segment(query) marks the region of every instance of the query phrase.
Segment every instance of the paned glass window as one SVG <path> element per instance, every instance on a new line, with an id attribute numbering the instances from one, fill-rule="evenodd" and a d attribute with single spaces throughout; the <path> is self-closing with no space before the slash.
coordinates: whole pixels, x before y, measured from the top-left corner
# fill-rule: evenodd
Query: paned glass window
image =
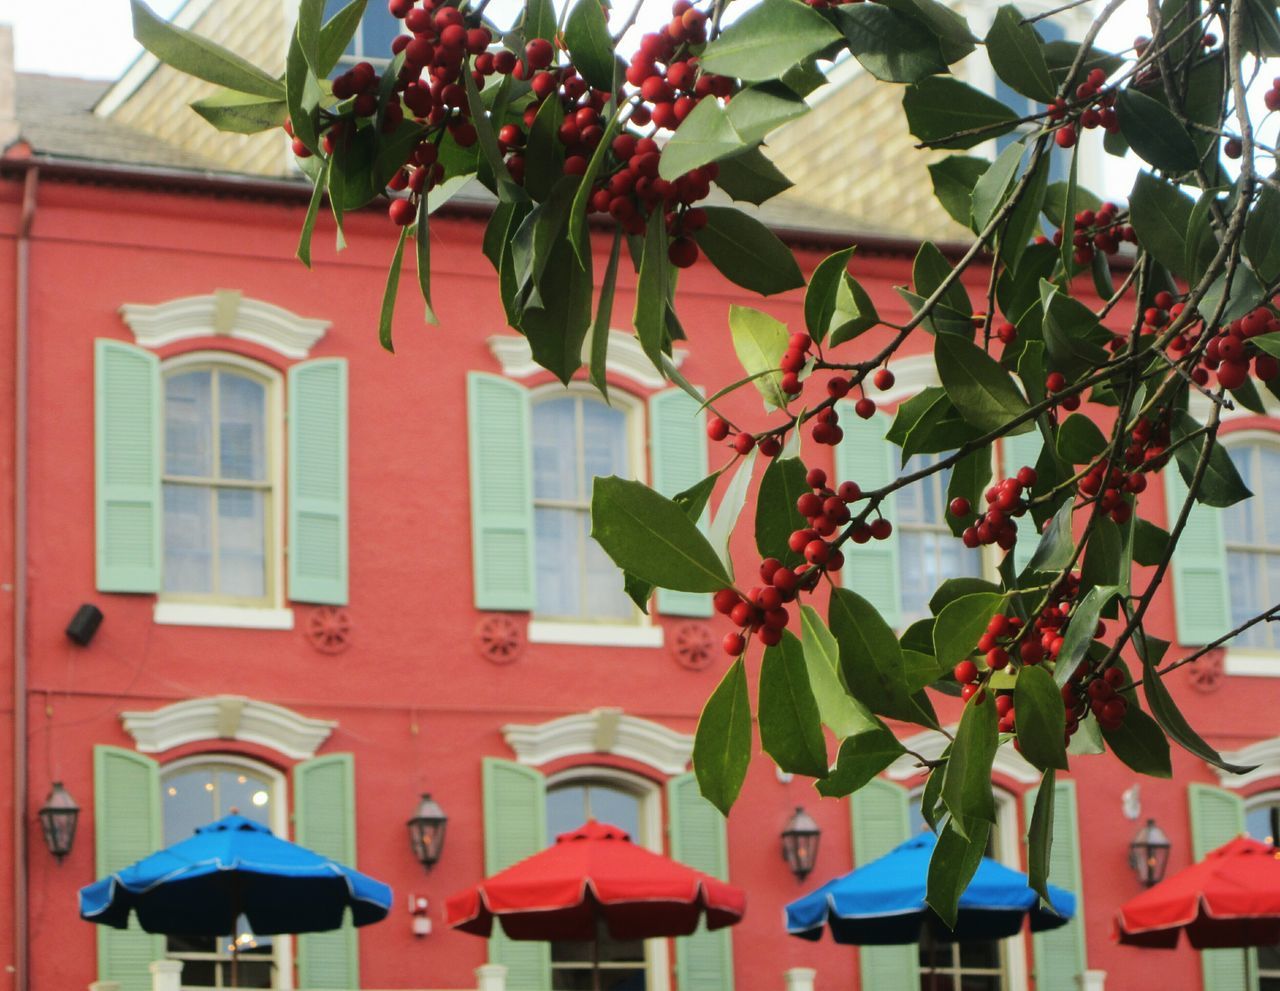
<path id="1" fill-rule="evenodd" d="M 955 577 L 976 577 L 982 575 L 981 551 L 966 547 L 951 531 L 946 521 L 946 495 L 952 471 L 947 468 L 895 492 L 897 518 L 893 521 L 899 537 L 902 618 L 904 626 L 929 615 L 928 601 L 942 582 Z M 909 459 L 903 469 L 905 475 L 936 464 L 942 455 L 920 454 Z"/>
<path id="2" fill-rule="evenodd" d="M 391 15 L 385 2 L 375 2 L 368 5 L 351 41 L 348 45 L 333 73 L 334 76 L 341 74 L 360 61 L 367 61 L 377 66 L 387 65 L 392 57 L 391 50 L 392 40 L 403 31 L 403 22 Z M 324 14 L 326 21 L 347 5 L 351 0 L 326 0 Z"/>
<path id="3" fill-rule="evenodd" d="M 1255 496 L 1223 511 L 1223 530 L 1231 595 L 1231 625 L 1236 626 L 1270 608 L 1280 593 L 1280 512 L 1269 513 L 1269 492 L 1280 492 L 1280 446 L 1256 442 L 1231 445 L 1229 453 L 1242 478 Z M 1233 640 L 1233 647 L 1272 649 L 1280 647 L 1274 623 L 1257 623 Z"/>

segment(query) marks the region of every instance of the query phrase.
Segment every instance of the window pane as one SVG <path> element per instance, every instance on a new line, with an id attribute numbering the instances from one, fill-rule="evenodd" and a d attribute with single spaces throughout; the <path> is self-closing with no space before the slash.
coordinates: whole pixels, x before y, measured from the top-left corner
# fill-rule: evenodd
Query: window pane
<path id="1" fill-rule="evenodd" d="M 593 785 L 588 790 L 589 814 L 598 821 L 614 825 L 626 831 L 636 843 L 642 843 L 645 838 L 641 835 L 640 808 L 641 802 L 637 796 L 617 789 L 599 785 Z"/>
<path id="2" fill-rule="evenodd" d="M 265 499 L 262 491 L 235 489 L 222 489 L 218 492 L 219 592 L 223 595 L 258 599 L 265 595 L 266 581 L 265 536 Z"/>
<path id="3" fill-rule="evenodd" d="M 1254 545 L 1255 541 L 1254 527 L 1252 523 L 1256 498 L 1239 502 L 1223 511 L 1223 523 L 1224 537 L 1228 544 Z M 1232 460 L 1246 486 L 1257 494 L 1257 489 L 1251 478 L 1252 474 L 1254 445 L 1239 445 L 1227 448 Z"/>
<path id="4" fill-rule="evenodd" d="M 549 845 L 554 843 L 557 836 L 580 827 L 587 818 L 586 807 L 586 786 L 567 784 L 548 789 L 546 805 L 547 815 L 547 839 Z"/>
<path id="5" fill-rule="evenodd" d="M 162 807 L 164 842 L 166 847 L 191 837 L 198 827 L 208 824 L 216 818 L 214 789 L 211 771 L 206 770 L 194 770 L 166 775 L 162 789 Z"/>
<path id="6" fill-rule="evenodd" d="M 1256 514 L 1261 516 L 1265 530 L 1263 538 L 1268 547 L 1280 547 L 1280 513 L 1269 512 L 1267 502 L 1271 492 L 1280 491 L 1280 453 L 1280 449 L 1268 445 L 1260 447 L 1261 463 L 1261 477 L 1251 489 L 1255 494 L 1254 498 L 1244 503 L 1253 507 Z"/>
<path id="7" fill-rule="evenodd" d="M 586 610 L 584 618 L 593 621 L 612 620 L 630 621 L 634 616 L 635 607 L 625 591 L 623 573 L 603 550 L 599 543 L 590 537 L 590 515 L 584 512 L 578 514 L 583 532 L 581 538 L 585 546 L 586 562 Z"/>
<path id="8" fill-rule="evenodd" d="M 1263 565 L 1269 556 L 1250 552 L 1236 551 L 1227 553 L 1228 574 L 1232 592 L 1230 599 L 1233 625 L 1239 625 L 1268 608 L 1270 604 L 1262 605 L 1262 596 L 1264 575 Z M 1267 624 L 1257 624 L 1238 636 L 1234 642 L 1241 647 L 1265 647 L 1267 643 Z"/>
<path id="9" fill-rule="evenodd" d="M 1246 832 L 1252 837 L 1261 841 L 1274 844 L 1275 839 L 1272 832 L 1272 821 L 1274 805 L 1263 805 L 1248 809 L 1246 815 Z"/>
<path id="10" fill-rule="evenodd" d="M 218 818 L 235 811 L 242 816 L 269 827 L 270 823 L 270 785 L 267 781 L 241 769 L 228 769 L 217 772 Z"/>
<path id="11" fill-rule="evenodd" d="M 586 513 L 576 510 L 536 507 L 535 512 L 535 548 L 537 591 L 536 614 L 544 616 L 570 617 L 580 615 L 582 608 L 581 584 L 583 571 L 582 563 L 584 551 L 582 543 Z"/>
<path id="12" fill-rule="evenodd" d="M 630 477 L 626 430 L 626 416 L 621 410 L 608 407 L 599 401 L 582 399 L 584 451 L 583 465 L 584 475 L 582 493 L 590 493 L 592 478 L 612 475 Z"/>
<path id="13" fill-rule="evenodd" d="M 166 380 L 165 423 L 165 473 L 171 475 L 206 478 L 213 475 L 211 377 L 210 371 L 193 371 L 170 376 Z"/>
<path id="14" fill-rule="evenodd" d="M 982 941 L 980 942 L 965 942 L 958 944 L 960 963 L 963 968 L 992 969 L 998 969 L 1000 965 L 1000 948 L 998 943 L 994 941 Z"/>
<path id="15" fill-rule="evenodd" d="M 166 592 L 188 594 L 207 594 L 213 592 L 211 512 L 213 490 L 209 487 L 165 484 L 163 488 L 164 504 L 164 546 L 163 587 Z"/>
<path id="16" fill-rule="evenodd" d="M 576 400 L 570 396 L 538 403 L 533 408 L 532 431 L 533 445 L 534 499 L 585 500 L 585 492 L 578 489 L 577 431 L 576 424 Z"/>
<path id="17" fill-rule="evenodd" d="M 219 376 L 220 445 L 219 458 L 221 476 L 228 479 L 262 481 L 266 480 L 266 390 L 264 384 L 243 376 L 223 372 Z"/>
<path id="18" fill-rule="evenodd" d="M 389 13 L 385 3 L 370 4 L 361 22 L 363 50 L 360 54 L 367 58 L 384 60 L 392 58 L 391 42 L 402 29 L 402 23 Z"/>

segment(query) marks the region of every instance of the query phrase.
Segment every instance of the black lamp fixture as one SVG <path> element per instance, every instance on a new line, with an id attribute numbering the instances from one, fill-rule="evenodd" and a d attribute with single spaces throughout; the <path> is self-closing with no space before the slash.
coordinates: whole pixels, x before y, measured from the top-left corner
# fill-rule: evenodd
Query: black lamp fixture
<path id="1" fill-rule="evenodd" d="M 1148 819 L 1145 824 L 1138 832 L 1130 844 L 1129 862 L 1143 887 L 1150 887 L 1160 882 L 1164 877 L 1167 867 L 1171 844 L 1169 838 L 1157 825 L 1154 819 Z"/>
<path id="2" fill-rule="evenodd" d="M 781 835 L 783 857 L 797 881 L 803 882 L 815 865 L 821 833 L 819 826 L 813 818 L 806 813 L 802 807 L 797 806 L 794 813 Z"/>
<path id="3" fill-rule="evenodd" d="M 50 851 L 59 862 L 71 851 L 80 809 L 78 805 L 60 781 L 55 781 L 43 807 L 38 812 L 45 841 Z"/>
<path id="4" fill-rule="evenodd" d="M 439 859 L 444 845 L 447 817 L 440 805 L 428 793 L 424 793 L 413 817 L 408 820 L 408 826 L 411 848 L 415 857 L 423 866 L 429 872 Z"/>

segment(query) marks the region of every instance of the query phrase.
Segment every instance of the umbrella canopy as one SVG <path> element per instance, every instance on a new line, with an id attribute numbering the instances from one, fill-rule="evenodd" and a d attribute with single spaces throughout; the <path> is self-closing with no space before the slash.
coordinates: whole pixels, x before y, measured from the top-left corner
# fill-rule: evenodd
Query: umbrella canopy
<path id="1" fill-rule="evenodd" d="M 341 928 L 348 905 L 356 927 L 383 920 L 391 907 L 390 887 L 341 864 L 275 836 L 267 827 L 234 813 L 197 830 L 193 836 L 79 890 L 80 914 L 85 920 L 124 929 L 133 910 L 143 930 L 160 934 L 222 936 L 235 932 L 237 919 L 244 914 L 254 932 L 262 935 L 327 931 Z"/>
<path id="2" fill-rule="evenodd" d="M 927 924 L 936 940 L 944 942 L 999 939 L 1016 935 L 1028 914 L 1034 931 L 1049 930 L 1065 924 L 1075 912 L 1075 898 L 1071 893 L 1051 885 L 1049 892 L 1054 911 L 1041 907 L 1039 895 L 1028 886 L 1027 876 L 985 857 L 959 901 L 958 921 L 954 930 L 947 929 L 925 903 L 928 864 L 936 843 L 936 835 L 926 831 L 904 842 L 884 856 L 826 884 L 786 906 L 786 923 L 789 934 L 815 941 L 821 938 L 824 926 L 829 926 L 836 943 L 859 945 L 895 945 L 919 942 Z"/>
<path id="3" fill-rule="evenodd" d="M 632 843 L 628 834 L 615 826 L 590 821 L 578 829 L 558 836 L 554 845 L 447 899 L 445 920 L 455 928 L 484 937 L 490 934 L 495 917 L 508 937 L 519 940 L 596 940 L 598 920 L 603 919 L 613 939 L 628 940 L 692 934 L 704 913 L 708 930 L 738 923 L 746 910 L 743 891 Z"/>
<path id="4" fill-rule="evenodd" d="M 1153 948 L 1175 948 L 1182 930 L 1196 949 L 1259 946 L 1280 943 L 1280 849 L 1247 837 L 1239 837 L 1207 854 L 1204 860 L 1172 875 L 1121 906 L 1115 921 L 1116 938 L 1120 943 Z"/>

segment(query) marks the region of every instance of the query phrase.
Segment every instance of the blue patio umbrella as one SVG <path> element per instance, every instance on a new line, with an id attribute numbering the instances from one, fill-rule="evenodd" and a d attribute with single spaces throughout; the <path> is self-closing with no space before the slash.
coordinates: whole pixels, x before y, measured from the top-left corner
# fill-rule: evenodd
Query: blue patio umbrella
<path id="1" fill-rule="evenodd" d="M 836 943 L 859 945 L 895 945 L 919 942 L 926 931 L 937 942 L 961 942 L 1000 939 L 1016 935 L 1029 915 L 1032 931 L 1044 931 L 1065 925 L 1076 911 L 1073 894 L 1050 884 L 1049 893 L 1053 911 L 1041 906 L 1039 895 L 1028 886 L 1027 876 L 985 857 L 960 899 L 956 929 L 949 930 L 925 903 L 928 864 L 936 843 L 936 835 L 924 831 L 881 857 L 830 882 L 786 906 L 787 933 L 816 942 L 828 926 Z"/>
<path id="2" fill-rule="evenodd" d="M 126 928 L 132 911 L 144 931 L 158 934 L 200 936 L 233 936 L 240 916 L 245 917 L 253 933 L 264 935 L 329 931 L 341 928 L 348 906 L 355 927 L 377 922 L 389 913 L 392 894 L 390 887 L 349 867 L 275 836 L 267 827 L 234 813 L 199 829 L 190 837 L 79 890 L 81 918 L 120 929 Z M 233 984 L 235 962 L 233 939 Z"/>

